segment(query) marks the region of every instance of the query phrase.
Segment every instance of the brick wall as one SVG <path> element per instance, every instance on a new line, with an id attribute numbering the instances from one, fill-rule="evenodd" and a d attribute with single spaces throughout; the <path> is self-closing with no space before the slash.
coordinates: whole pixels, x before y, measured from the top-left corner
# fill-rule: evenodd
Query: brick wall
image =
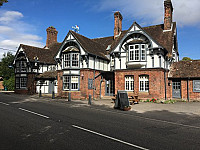
<path id="1" fill-rule="evenodd" d="M 25 89 L 15 89 L 15 93 L 20 94 L 31 94 L 31 95 L 36 93 L 36 83 L 35 78 L 36 74 L 28 74 L 27 77 L 27 88 Z"/>
<path id="2" fill-rule="evenodd" d="M 58 96 L 63 97 L 67 97 L 69 92 L 71 92 L 71 98 L 74 99 L 88 99 L 90 94 L 93 98 L 93 89 L 88 89 L 88 80 L 89 78 L 92 79 L 94 78 L 94 70 L 90 69 L 81 69 L 80 72 L 80 91 L 64 91 L 63 88 L 63 81 L 62 79 L 63 73 L 62 71 L 58 71 L 58 77 L 57 75 L 58 81 Z M 98 76 L 97 79 L 96 77 L 95 81 L 95 85 L 94 96 L 95 98 L 99 98 L 100 96 L 100 88 L 101 76 L 99 76 L 98 75 L 100 74 L 100 71 L 95 71 L 95 76 Z M 104 96 L 105 94 L 105 82 L 102 82 L 101 85 L 101 95 Z"/>
<path id="3" fill-rule="evenodd" d="M 200 93 L 196 92 L 193 92 L 193 81 L 191 78 L 189 81 L 189 97 L 190 101 L 200 101 Z M 184 100 L 188 100 L 187 84 L 187 79 L 180 79 L 181 83 L 181 99 Z M 172 79 L 169 80 L 170 86 L 168 86 L 168 93 L 167 91 L 168 95 L 168 99 L 173 99 L 172 90 Z"/>
<path id="4" fill-rule="evenodd" d="M 0 81 L 0 90 L 4 90 L 3 81 Z"/>
<path id="5" fill-rule="evenodd" d="M 140 69 L 136 70 L 121 70 L 115 71 L 115 94 L 116 94 L 118 90 L 125 90 L 125 76 L 128 75 L 133 75 L 134 77 L 134 94 L 139 95 L 139 98 L 151 98 L 156 97 L 154 98 L 164 99 L 165 97 L 165 90 L 164 73 L 165 69 Z M 140 92 L 139 89 L 139 76 L 142 75 L 148 75 L 149 77 L 149 92 Z M 129 92 L 128 92 L 129 94 L 131 93 Z M 167 74 L 166 75 L 167 77 Z"/>

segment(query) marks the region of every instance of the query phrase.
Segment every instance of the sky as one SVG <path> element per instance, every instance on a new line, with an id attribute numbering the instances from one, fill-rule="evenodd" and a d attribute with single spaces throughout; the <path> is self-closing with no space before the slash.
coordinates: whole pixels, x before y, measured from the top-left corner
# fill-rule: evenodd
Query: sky
<path id="1" fill-rule="evenodd" d="M 70 29 L 71 31 L 73 26 L 77 25 L 81 28 L 79 33 L 89 38 L 93 38 L 113 36 L 114 30 L 114 17 L 113 15 L 115 11 L 120 11 L 123 17 L 122 28 L 126 31 L 132 24 L 135 20 L 140 26 L 144 27 L 159 24 L 163 24 L 164 18 L 164 0 L 8 0 L 9 2 L 0 7 L 0 60 L 3 56 L 3 54 L 9 51 L 14 54 L 17 50 L 20 44 L 20 43 L 40 47 L 44 47 L 46 42 L 46 28 L 53 26 L 58 30 L 58 42 L 62 42 Z M 200 50 L 199 46 L 200 40 L 200 0 L 194 0 L 190 1 L 186 0 L 172 0 L 174 9 L 173 16 L 173 21 L 177 22 L 178 40 L 180 59 L 184 57 L 189 57 L 193 59 L 200 59 Z"/>

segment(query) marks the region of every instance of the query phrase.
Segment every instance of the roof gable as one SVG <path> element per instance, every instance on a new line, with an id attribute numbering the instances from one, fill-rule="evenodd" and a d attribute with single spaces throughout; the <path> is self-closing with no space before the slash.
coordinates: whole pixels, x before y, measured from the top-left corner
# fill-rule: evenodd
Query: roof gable
<path id="1" fill-rule="evenodd" d="M 22 50 L 25 54 L 27 58 L 30 62 L 34 62 L 35 61 L 34 58 L 37 57 L 39 62 L 42 63 L 52 64 L 56 64 L 55 59 L 54 61 L 54 56 L 55 56 L 58 50 L 61 45 L 61 43 L 56 43 L 52 44 L 49 48 L 41 48 L 27 45 L 21 44 L 20 45 L 20 46 L 17 53 L 16 54 L 15 60 L 18 54 L 18 52 Z"/>

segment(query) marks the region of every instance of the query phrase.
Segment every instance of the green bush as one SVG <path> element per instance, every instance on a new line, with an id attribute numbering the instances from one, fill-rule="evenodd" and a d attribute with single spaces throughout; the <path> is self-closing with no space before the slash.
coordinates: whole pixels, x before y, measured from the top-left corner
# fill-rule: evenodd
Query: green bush
<path id="1" fill-rule="evenodd" d="M 15 89 L 15 77 L 13 76 L 11 77 L 7 80 L 5 79 L 3 82 L 4 87 L 8 88 L 7 89 L 7 90 L 12 91 Z"/>

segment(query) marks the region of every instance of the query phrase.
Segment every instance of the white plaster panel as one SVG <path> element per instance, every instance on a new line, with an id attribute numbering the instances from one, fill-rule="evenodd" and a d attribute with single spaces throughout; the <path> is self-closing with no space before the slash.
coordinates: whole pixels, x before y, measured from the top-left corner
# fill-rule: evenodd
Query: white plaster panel
<path id="1" fill-rule="evenodd" d="M 70 71 L 63 71 L 63 74 L 70 74 Z"/>
<path id="2" fill-rule="evenodd" d="M 94 69 L 94 58 L 93 57 L 89 57 L 89 68 Z"/>
<path id="3" fill-rule="evenodd" d="M 78 76 L 79 72 L 80 71 L 74 70 L 70 72 L 72 73 L 70 74 L 77 74 Z"/>

